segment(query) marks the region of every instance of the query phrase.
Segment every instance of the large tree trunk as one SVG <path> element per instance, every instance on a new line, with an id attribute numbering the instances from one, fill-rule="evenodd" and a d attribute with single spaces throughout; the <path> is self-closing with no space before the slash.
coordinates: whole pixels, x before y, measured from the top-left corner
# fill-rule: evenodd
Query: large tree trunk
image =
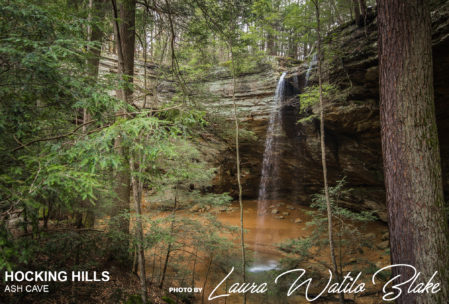
<path id="1" fill-rule="evenodd" d="M 408 294 L 406 284 L 398 303 L 445 303 L 448 298 L 449 267 L 448 230 L 445 214 L 438 138 L 435 119 L 431 38 L 431 27 L 430 12 L 424 0 L 378 0 L 379 51 L 380 65 L 380 100 L 382 144 L 390 235 L 391 259 L 393 264 L 411 264 L 422 273 L 421 281 L 430 279 L 434 272 L 439 271 L 433 282 L 441 282 L 441 289 L 439 293 Z M 393 276 L 401 274 L 400 282 L 410 278 L 412 271 L 403 267 L 393 269 Z"/>
<path id="2" fill-rule="evenodd" d="M 89 76 L 96 78 L 98 75 L 99 66 L 101 50 L 101 44 L 103 37 L 104 33 L 98 25 L 98 22 L 105 17 L 106 7 L 106 0 L 90 0 L 90 12 L 92 23 L 90 30 L 89 41 L 93 42 L 97 42 L 100 46 L 97 48 L 89 48 L 88 68 L 88 72 Z"/>
<path id="3" fill-rule="evenodd" d="M 91 22 L 88 35 L 89 37 L 89 41 L 98 43 L 98 47 L 94 48 L 88 48 L 89 56 L 87 60 L 87 66 L 88 74 L 91 78 L 92 81 L 96 81 L 98 76 L 100 59 L 101 51 L 101 47 L 103 36 L 103 32 L 98 24 L 105 16 L 106 0 L 89 0 L 89 10 L 90 8 L 89 18 Z M 83 202 L 87 208 L 85 220 L 84 226 L 88 227 L 93 227 L 95 223 L 95 214 L 94 210 L 95 206 L 87 200 Z M 85 124 L 92 119 L 86 108 L 83 108 L 83 123 Z M 83 128 L 83 132 L 86 133 L 87 129 L 85 125 Z"/>
<path id="4" fill-rule="evenodd" d="M 119 52 L 119 72 L 125 80 L 131 83 L 133 82 L 135 39 L 135 16 L 136 4 L 135 0 L 120 0 L 118 7 L 118 35 L 117 39 Z M 132 90 L 131 86 L 127 86 L 123 89 L 118 90 L 121 95 L 121 98 L 128 103 L 132 103 Z"/>
<path id="5" fill-rule="evenodd" d="M 118 71 L 120 76 L 129 84 L 123 88 L 119 88 L 116 92 L 117 97 L 128 103 L 132 103 L 132 88 L 134 64 L 135 34 L 135 14 L 136 4 L 135 0 L 121 0 L 118 4 L 113 0 L 113 5 L 115 21 L 116 37 L 118 56 Z M 116 175 L 116 184 L 117 203 L 111 215 L 125 215 L 129 213 L 130 203 L 130 175 L 128 161 L 125 161 L 123 167 Z M 123 239 L 114 249 L 116 252 L 116 257 L 126 265 L 129 256 L 128 252 L 129 242 Z M 114 228 L 118 229 L 124 236 L 129 236 L 129 218 L 126 216 L 119 216 L 116 220 Z M 123 156 L 126 160 L 128 157 L 128 150 L 122 146 L 121 138 L 117 138 L 115 144 L 117 152 Z M 126 115 L 125 110 L 121 110 L 120 114 Z"/>

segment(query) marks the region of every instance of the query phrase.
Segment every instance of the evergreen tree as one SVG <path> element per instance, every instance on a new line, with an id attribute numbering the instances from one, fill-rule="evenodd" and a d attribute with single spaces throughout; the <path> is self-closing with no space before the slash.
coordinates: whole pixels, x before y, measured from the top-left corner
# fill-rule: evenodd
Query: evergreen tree
<path id="1" fill-rule="evenodd" d="M 416 294 L 403 289 L 398 303 L 444 303 L 448 297 L 449 270 L 448 229 L 442 183 L 440 155 L 435 115 L 433 81 L 431 30 L 430 12 L 427 3 L 424 1 L 378 0 L 378 9 L 380 76 L 380 103 L 382 146 L 390 235 L 391 259 L 393 264 L 409 264 L 417 268 L 427 280 L 438 270 L 436 280 L 441 283 L 441 291 L 435 294 L 430 293 Z M 393 276 L 400 275 L 399 282 L 405 281 L 413 273 L 408 267 L 393 268 Z"/>

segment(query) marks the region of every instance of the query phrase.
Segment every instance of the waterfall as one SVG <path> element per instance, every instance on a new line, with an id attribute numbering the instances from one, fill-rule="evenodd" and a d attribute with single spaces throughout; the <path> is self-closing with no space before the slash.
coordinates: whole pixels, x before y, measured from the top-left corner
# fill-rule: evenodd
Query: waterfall
<path id="1" fill-rule="evenodd" d="M 270 115 L 268 127 L 266 135 L 265 148 L 263 158 L 261 178 L 258 197 L 258 214 L 260 215 L 266 213 L 267 209 L 267 200 L 277 198 L 279 187 L 279 177 L 280 179 L 279 170 L 279 137 L 282 130 L 282 115 L 280 109 L 280 107 L 284 98 L 285 80 L 286 72 L 284 72 L 279 79 L 275 92 L 273 108 Z"/>
<path id="2" fill-rule="evenodd" d="M 312 68 L 316 65 L 317 61 L 317 56 L 318 55 L 314 54 L 311 61 L 310 61 L 307 72 L 306 73 L 305 79 L 305 83 L 304 87 L 307 87 L 311 72 Z"/>
<path id="3" fill-rule="evenodd" d="M 272 259 L 266 261 L 262 255 L 264 248 L 267 245 L 262 243 L 264 239 L 264 235 L 266 215 L 268 207 L 268 200 L 277 198 L 279 189 L 280 178 L 279 169 L 280 157 L 279 153 L 280 138 L 282 135 L 282 118 L 281 107 L 284 96 L 286 71 L 281 76 L 279 80 L 275 91 L 274 102 L 270 115 L 268 126 L 266 134 L 265 148 L 263 157 L 262 168 L 257 207 L 257 214 L 256 231 L 254 253 L 255 253 L 253 265 L 248 268 L 248 271 L 254 273 L 272 270 L 278 268 L 278 262 Z"/>

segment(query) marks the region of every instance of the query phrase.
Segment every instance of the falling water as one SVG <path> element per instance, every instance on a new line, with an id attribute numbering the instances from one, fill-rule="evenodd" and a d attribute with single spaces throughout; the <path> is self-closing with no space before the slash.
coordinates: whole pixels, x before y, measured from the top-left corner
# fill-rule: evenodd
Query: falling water
<path id="1" fill-rule="evenodd" d="M 274 98 L 274 105 L 270 117 L 266 136 L 265 149 L 263 157 L 261 180 L 260 182 L 258 200 L 258 214 L 260 215 L 266 213 L 267 209 L 267 200 L 277 198 L 279 183 L 279 137 L 282 130 L 282 115 L 280 109 L 281 104 L 284 97 L 285 80 L 286 72 L 284 72 L 281 76 L 277 85 Z"/>
<path id="2" fill-rule="evenodd" d="M 279 79 L 275 92 L 273 108 L 270 115 L 268 127 L 266 135 L 265 149 L 263 157 L 261 181 L 260 182 L 257 209 L 257 214 L 256 231 L 254 252 L 255 254 L 253 264 L 247 270 L 254 273 L 272 270 L 278 268 L 278 262 L 274 260 L 265 260 L 261 255 L 266 244 L 263 244 L 265 227 L 265 222 L 269 199 L 276 199 L 278 195 L 280 178 L 279 166 L 280 158 L 279 151 L 280 137 L 282 133 L 282 115 L 280 109 L 284 97 L 285 81 L 286 72 L 284 72 Z"/>
<path id="3" fill-rule="evenodd" d="M 310 76 L 312 69 L 316 64 L 317 62 L 317 58 L 316 54 L 314 54 L 311 61 L 310 61 L 307 72 L 306 73 L 305 79 L 305 83 L 304 87 L 307 87 Z"/>

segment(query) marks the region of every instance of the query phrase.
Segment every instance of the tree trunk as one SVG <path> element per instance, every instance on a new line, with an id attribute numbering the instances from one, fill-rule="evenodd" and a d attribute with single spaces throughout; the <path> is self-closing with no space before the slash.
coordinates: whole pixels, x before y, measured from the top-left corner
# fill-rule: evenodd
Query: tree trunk
<path id="1" fill-rule="evenodd" d="M 275 41 L 275 37 L 274 36 L 271 32 L 271 28 L 268 32 L 267 37 L 267 46 L 268 54 L 274 56 L 276 55 Z"/>
<path id="2" fill-rule="evenodd" d="M 159 286 L 160 290 L 161 288 L 162 290 L 165 279 L 167 269 L 170 256 L 172 249 L 172 241 L 169 241 L 169 242 L 163 268 L 161 280 Z M 177 193 L 175 196 L 173 209 L 172 212 L 172 219 L 170 229 L 170 236 L 173 236 L 174 232 L 175 224 L 175 217 L 177 209 Z M 176 189 L 176 194 L 177 192 L 177 187 Z"/>
<path id="3" fill-rule="evenodd" d="M 161 278 L 159 286 L 160 290 L 161 288 L 162 290 L 163 286 L 165 279 L 167 269 L 170 256 L 171 252 L 171 241 L 168 245 L 167 252 L 165 257 L 163 269 L 161 274 Z"/>
<path id="4" fill-rule="evenodd" d="M 332 214 L 331 204 L 330 199 L 328 186 L 325 141 L 324 116 L 323 96 L 322 83 L 322 63 L 321 40 L 321 33 L 320 10 L 319 4 L 318 0 L 316 0 L 315 5 L 316 10 L 317 28 L 317 50 L 318 68 L 319 90 L 320 116 L 320 136 L 321 156 L 323 172 L 323 178 L 325 194 L 325 199 L 327 208 L 328 228 L 329 245 L 331 260 L 334 274 L 337 278 L 337 282 L 341 282 L 341 280 L 337 265 L 335 254 L 334 241 L 333 237 Z M 339 300 L 341 304 L 345 303 L 344 302 L 344 295 L 341 293 L 339 293 Z"/>
<path id="5" fill-rule="evenodd" d="M 238 193 L 238 197 L 240 209 L 240 226 L 241 242 L 242 264 L 242 277 L 244 283 L 246 279 L 246 257 L 245 252 L 244 229 L 244 217 L 242 195 L 241 173 L 240 166 L 240 162 L 239 139 L 239 126 L 235 96 L 236 84 L 236 69 L 234 65 L 234 57 L 233 52 L 231 47 L 232 60 L 233 90 L 232 96 L 233 104 L 233 110 L 235 125 L 235 134 L 236 156 L 237 182 L 239 191 Z M 244 299 L 243 303 L 246 303 L 246 295 L 244 295 Z"/>
<path id="6" fill-rule="evenodd" d="M 92 22 L 90 33 L 90 37 L 89 41 L 93 42 L 97 42 L 100 46 L 97 48 L 89 48 L 88 67 L 88 75 L 96 78 L 98 75 L 99 66 L 101 50 L 101 44 L 103 37 L 103 32 L 99 26 L 98 27 L 98 22 L 105 17 L 106 7 L 106 0 L 91 0 L 90 7 L 90 14 Z"/>
<path id="7" fill-rule="evenodd" d="M 135 34 L 135 14 L 136 4 L 135 0 L 124 0 L 120 1 L 118 7 L 115 0 L 112 0 L 113 4 L 116 33 L 116 38 L 118 54 L 118 70 L 119 74 L 128 84 L 124 88 L 120 88 L 116 91 L 117 97 L 128 103 L 132 103 L 132 88 L 134 64 Z M 122 169 L 117 173 L 115 178 L 117 183 L 116 189 L 117 199 L 117 206 L 111 215 L 124 215 L 129 214 L 130 202 L 130 175 L 128 162 L 125 161 Z M 130 243 L 123 239 L 115 248 L 117 257 L 125 263 L 129 259 L 128 248 Z M 125 236 L 129 235 L 129 219 L 125 216 L 119 216 L 117 219 L 116 228 Z M 121 138 L 117 138 L 115 144 L 117 153 L 121 155 L 126 159 L 128 156 L 127 149 L 123 147 Z M 123 110 L 118 114 L 125 114 Z"/>
<path id="8" fill-rule="evenodd" d="M 448 235 L 447 221 L 445 217 L 441 167 L 434 104 L 432 53 L 431 44 L 431 22 L 429 8 L 424 0 L 378 0 L 379 53 L 380 65 L 380 106 L 382 145 L 390 236 L 391 256 L 392 264 L 411 264 L 422 274 L 421 280 L 429 280 L 435 271 L 439 271 L 433 282 L 441 282 L 441 291 L 437 293 L 408 294 L 405 286 L 398 303 L 445 303 L 448 298 L 449 266 Z M 410 277 L 412 271 L 403 267 L 393 269 L 393 276 L 401 275 L 395 284 Z"/>
<path id="9" fill-rule="evenodd" d="M 359 25 L 361 24 L 361 18 L 360 11 L 359 0 L 352 0 L 354 12 L 355 20 L 356 24 Z"/>
<path id="10" fill-rule="evenodd" d="M 132 178 L 132 185 L 133 193 L 134 205 L 136 216 L 136 227 L 137 253 L 138 266 L 139 270 L 140 286 L 141 296 L 143 303 L 147 303 L 146 279 L 144 245 L 144 240 L 142 220 L 141 204 L 143 188 L 143 183 L 141 179 L 142 169 L 139 163 L 135 162 L 132 155 L 130 161 L 130 166 L 139 172 L 139 176 L 137 177 L 133 175 Z"/>
<path id="11" fill-rule="evenodd" d="M 120 45 L 118 45 L 119 51 L 119 60 L 122 64 L 119 64 L 119 72 L 123 79 L 132 84 L 133 80 L 135 41 L 135 16 L 136 4 L 135 0 L 120 0 L 118 10 L 119 15 L 118 26 L 118 38 L 117 40 Z M 128 103 L 132 103 L 132 94 L 133 92 L 131 86 L 126 86 L 125 88 L 120 90 L 123 94 L 122 99 Z"/>
<path id="12" fill-rule="evenodd" d="M 361 17 L 364 19 L 366 17 L 367 11 L 366 0 L 358 0 L 359 2 L 360 9 L 361 13 Z"/>
<path id="13" fill-rule="evenodd" d="M 204 304 L 204 294 L 205 292 L 208 279 L 212 264 L 213 260 L 213 256 L 211 255 L 209 258 L 209 262 L 205 278 L 203 284 L 201 298 L 201 303 Z"/>
<path id="14" fill-rule="evenodd" d="M 87 62 L 87 70 L 92 82 L 96 80 L 98 76 L 100 60 L 102 39 L 103 37 L 103 32 L 97 23 L 105 17 L 105 0 L 89 0 L 89 18 L 91 23 L 89 27 L 89 41 L 98 43 L 98 48 L 88 48 L 89 55 Z M 94 210 L 95 206 L 88 200 L 86 200 L 82 204 L 86 206 L 87 211 L 86 212 L 85 222 L 84 226 L 89 227 L 94 227 L 95 221 L 95 214 Z M 86 107 L 83 110 L 83 123 L 85 124 L 91 119 Z M 85 125 L 83 128 L 83 133 L 86 133 L 87 129 Z"/>

